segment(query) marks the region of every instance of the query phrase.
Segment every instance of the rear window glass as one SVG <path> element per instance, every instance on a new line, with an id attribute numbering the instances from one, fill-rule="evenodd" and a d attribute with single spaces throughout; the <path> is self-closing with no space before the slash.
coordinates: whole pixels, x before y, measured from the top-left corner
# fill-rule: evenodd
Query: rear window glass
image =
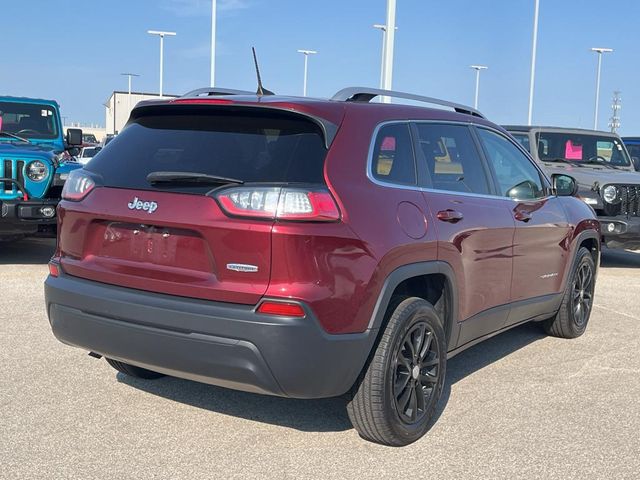
<path id="1" fill-rule="evenodd" d="M 412 142 L 408 124 L 393 124 L 382 127 L 377 135 L 374 147 L 372 169 L 373 176 L 377 179 L 386 182 L 407 185 L 416 185 L 416 170 L 413 152 Z"/>
<path id="2" fill-rule="evenodd" d="M 450 191 L 483 194 L 490 194 L 488 177 L 480 158 L 470 131 L 466 126 L 429 124 L 417 124 L 420 150 L 426 162 L 434 189 Z"/>
<path id="3" fill-rule="evenodd" d="M 197 111 L 168 106 L 164 111 L 171 114 L 146 115 L 131 122 L 104 148 L 87 169 L 100 175 L 106 186 L 140 189 L 163 189 L 198 192 L 211 190 L 212 185 L 150 185 L 146 178 L 150 172 L 193 172 L 241 180 L 245 182 L 294 183 L 323 183 L 323 167 L 326 150 L 321 129 L 315 122 L 284 112 L 252 110 L 246 112 L 208 108 Z"/>

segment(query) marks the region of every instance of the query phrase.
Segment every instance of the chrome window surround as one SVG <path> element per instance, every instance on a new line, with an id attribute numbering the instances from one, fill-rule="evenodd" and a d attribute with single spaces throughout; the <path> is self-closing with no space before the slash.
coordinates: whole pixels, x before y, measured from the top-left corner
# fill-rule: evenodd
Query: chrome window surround
<path id="1" fill-rule="evenodd" d="M 497 129 L 489 126 L 468 122 L 445 120 L 390 120 L 379 123 L 374 129 L 370 143 L 367 159 L 366 174 L 367 178 L 374 184 L 383 187 L 439 194 L 446 194 L 457 195 L 474 198 L 483 198 L 509 200 L 513 202 L 534 201 L 539 201 L 556 197 L 552 195 L 533 199 L 516 199 L 509 197 L 499 195 L 485 194 L 481 194 L 438 189 L 416 186 L 403 185 L 390 182 L 386 182 L 376 179 L 373 174 L 373 156 L 375 148 L 375 144 L 379 131 L 384 127 L 391 124 L 425 124 L 454 125 L 481 128 L 491 131 L 499 135 L 509 142 L 513 144 L 528 158 L 544 180 L 550 185 L 552 184 L 547 177 L 532 158 L 527 151 L 516 142 L 514 142 Z M 486 157 L 484 151 L 478 152 L 482 157 Z"/>

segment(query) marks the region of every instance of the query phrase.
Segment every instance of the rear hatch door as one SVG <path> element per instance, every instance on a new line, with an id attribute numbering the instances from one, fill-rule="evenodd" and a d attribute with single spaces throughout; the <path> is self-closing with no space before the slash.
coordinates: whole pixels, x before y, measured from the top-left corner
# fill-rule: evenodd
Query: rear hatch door
<path id="1" fill-rule="evenodd" d="M 273 219 L 240 218 L 227 215 L 214 197 L 216 191 L 241 185 L 323 185 L 323 167 L 326 150 L 322 125 L 307 116 L 271 108 L 250 108 L 203 105 L 157 105 L 135 112 L 126 128 L 87 164 L 84 171 L 96 181 L 97 187 L 81 202 L 64 201 L 60 224 L 60 253 L 62 267 L 69 274 L 97 281 L 154 292 L 235 303 L 255 304 L 267 289 L 271 268 L 271 230 L 274 223 Z M 201 174 L 212 177 L 201 181 L 191 179 L 155 182 L 149 180 L 151 174 L 170 175 L 177 172 Z"/>

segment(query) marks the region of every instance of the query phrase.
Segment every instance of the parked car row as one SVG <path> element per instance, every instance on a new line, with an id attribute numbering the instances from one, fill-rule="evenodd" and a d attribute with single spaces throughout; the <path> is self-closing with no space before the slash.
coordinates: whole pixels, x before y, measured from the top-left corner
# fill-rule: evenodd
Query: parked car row
<path id="1" fill-rule="evenodd" d="M 63 139 L 57 103 L 43 100 L 0 98 L 1 232 L 29 234 L 55 222 L 57 204 L 58 242 L 45 285 L 46 309 L 53 332 L 60 341 L 86 350 L 126 375 L 148 379 L 171 375 L 246 391 L 297 398 L 319 398 L 348 394 L 348 417 L 363 438 L 387 445 L 405 445 L 419 439 L 431 425 L 444 384 L 447 359 L 482 340 L 527 321 L 541 322 L 548 334 L 570 339 L 584 334 L 591 313 L 601 247 L 640 248 L 640 176 L 623 141 L 612 133 L 576 129 L 495 125 L 473 108 L 437 99 L 376 89 L 348 88 L 326 101 L 205 88 L 179 98 L 138 103 L 121 134 L 81 150 L 82 132 L 70 128 Z M 370 102 L 379 96 L 411 100 L 430 107 Z M 62 161 L 65 152 L 77 155 L 77 162 Z"/>

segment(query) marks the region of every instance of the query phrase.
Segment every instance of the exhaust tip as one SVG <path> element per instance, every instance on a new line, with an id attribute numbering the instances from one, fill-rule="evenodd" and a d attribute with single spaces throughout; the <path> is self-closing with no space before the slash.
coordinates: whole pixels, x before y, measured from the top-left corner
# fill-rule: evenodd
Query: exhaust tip
<path id="1" fill-rule="evenodd" d="M 92 357 L 97 359 L 101 359 L 102 357 L 103 356 L 99 354 L 92 351 L 88 352 L 88 355 Z"/>

